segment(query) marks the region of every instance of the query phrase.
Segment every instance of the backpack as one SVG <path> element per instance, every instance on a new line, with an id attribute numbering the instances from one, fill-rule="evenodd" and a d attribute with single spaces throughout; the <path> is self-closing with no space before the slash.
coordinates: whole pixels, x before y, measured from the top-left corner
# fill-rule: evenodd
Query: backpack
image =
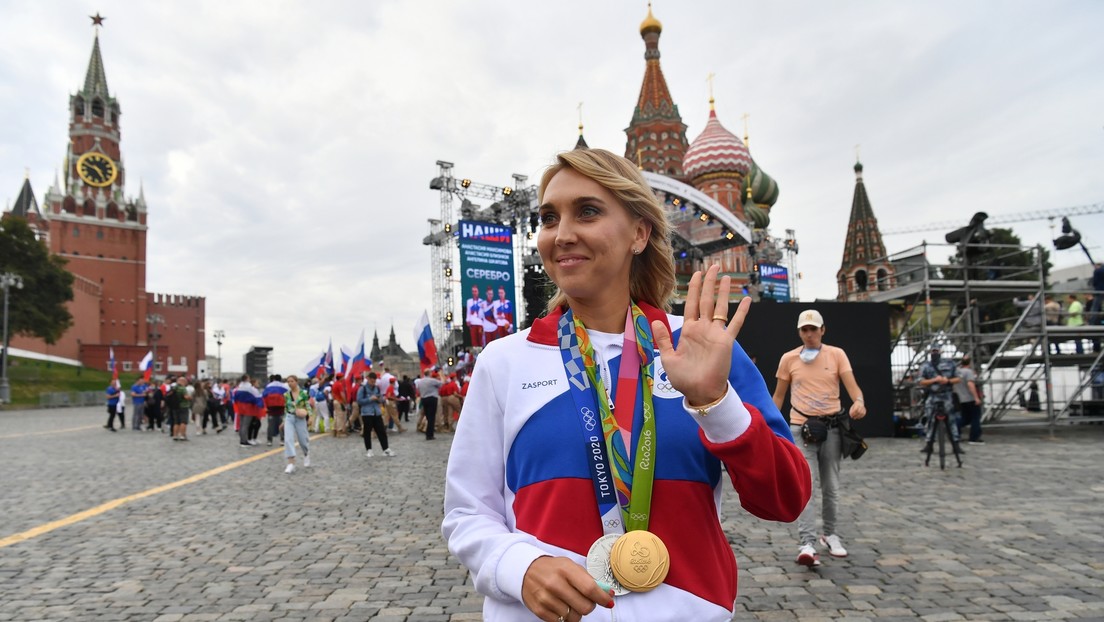
<path id="1" fill-rule="evenodd" d="M 167 407 L 171 409 L 177 409 L 181 407 L 182 403 L 182 397 L 183 389 L 177 386 L 170 389 L 165 399 Z"/>

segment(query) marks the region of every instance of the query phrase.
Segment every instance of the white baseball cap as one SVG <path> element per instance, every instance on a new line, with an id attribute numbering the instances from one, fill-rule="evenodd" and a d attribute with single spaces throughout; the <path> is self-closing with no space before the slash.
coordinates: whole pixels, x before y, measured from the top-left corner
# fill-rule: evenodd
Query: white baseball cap
<path id="1" fill-rule="evenodd" d="M 819 312 L 813 309 L 809 309 L 802 312 L 799 316 L 797 326 L 799 329 L 805 326 L 813 326 L 818 328 L 823 327 L 824 323 L 823 318 Z"/>

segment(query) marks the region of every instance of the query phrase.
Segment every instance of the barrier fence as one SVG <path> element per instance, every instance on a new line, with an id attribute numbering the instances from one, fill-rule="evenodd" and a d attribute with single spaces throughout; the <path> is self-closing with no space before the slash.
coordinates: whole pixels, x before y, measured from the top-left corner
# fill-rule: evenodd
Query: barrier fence
<path id="1" fill-rule="evenodd" d="M 57 392 L 41 393 L 39 396 L 39 406 L 43 408 L 78 407 L 85 406 L 95 406 L 105 403 L 105 394 L 101 391 L 73 391 L 69 392 Z"/>

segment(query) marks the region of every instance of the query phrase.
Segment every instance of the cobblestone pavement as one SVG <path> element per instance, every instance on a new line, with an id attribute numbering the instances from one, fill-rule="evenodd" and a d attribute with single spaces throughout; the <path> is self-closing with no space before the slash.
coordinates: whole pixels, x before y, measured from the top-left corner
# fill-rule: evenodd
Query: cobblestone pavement
<path id="1" fill-rule="evenodd" d="M 410 430 L 391 438 L 397 457 L 366 458 L 361 439 L 323 437 L 312 440 L 314 466 L 285 476 L 280 453 L 98 512 L 85 519 L 0 548 L 0 620 L 304 620 L 455 621 L 480 619 L 481 599 L 439 535 L 444 474 L 451 435 L 429 443 Z M 736 620 L 1104 620 L 1104 426 L 1085 426 L 1055 430 L 992 430 L 985 446 L 969 446 L 965 469 L 921 468 L 918 440 L 874 438 L 867 456 L 844 465 L 840 532 L 851 555 L 844 560 L 824 556 L 817 570 L 796 566 L 797 539 L 795 526 L 761 522 L 742 512 L 733 493 L 726 498 L 724 524 L 741 567 Z M 103 431 L 101 409 L 0 412 L 0 500 L 3 510 L 0 539 L 270 450 L 266 447 L 240 448 L 233 436 L 211 434 L 173 443 L 160 433 Z"/>

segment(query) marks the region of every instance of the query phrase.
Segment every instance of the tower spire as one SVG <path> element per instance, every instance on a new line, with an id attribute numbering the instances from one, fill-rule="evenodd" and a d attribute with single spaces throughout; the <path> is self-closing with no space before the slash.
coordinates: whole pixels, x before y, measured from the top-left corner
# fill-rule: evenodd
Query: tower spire
<path id="1" fill-rule="evenodd" d="M 574 149 L 587 149 L 589 147 L 583 135 L 583 129 L 584 127 L 582 117 L 582 112 L 583 102 L 579 102 L 577 106 L 579 121 L 578 129 L 579 131 L 579 136 Z"/>
<path id="2" fill-rule="evenodd" d="M 94 39 L 94 43 L 88 67 L 84 84 L 83 93 L 86 97 L 92 95 L 100 95 L 105 98 L 109 98 L 108 86 L 97 33 Z"/>
<path id="3" fill-rule="evenodd" d="M 862 177 L 863 165 L 857 161 L 854 167 L 856 178 L 852 206 L 847 231 L 843 257 L 837 278 L 840 288 L 838 300 L 869 300 L 869 291 L 881 287 L 887 287 L 891 284 L 894 274 L 893 265 L 888 262 L 882 237 Z"/>
<path id="4" fill-rule="evenodd" d="M 660 53 L 658 44 L 662 31 L 662 24 L 653 16 L 650 2 L 647 16 L 640 26 L 640 34 L 645 44 L 645 72 L 638 98 L 629 126 L 625 131 L 627 136 L 625 156 L 628 160 L 642 151 L 644 157 L 637 164 L 644 170 L 663 173 L 678 179 L 683 179 L 682 159 L 689 145 L 685 135 L 686 127 L 672 98 L 660 65 Z"/>

